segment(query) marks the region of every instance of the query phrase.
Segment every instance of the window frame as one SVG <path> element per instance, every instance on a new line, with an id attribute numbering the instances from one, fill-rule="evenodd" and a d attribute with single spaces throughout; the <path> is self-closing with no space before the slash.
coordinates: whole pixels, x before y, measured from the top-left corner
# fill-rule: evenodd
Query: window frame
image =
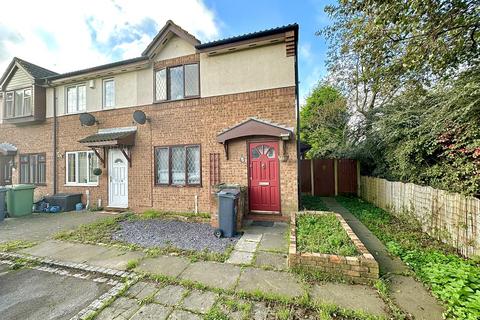
<path id="1" fill-rule="evenodd" d="M 26 87 L 7 91 L 5 92 L 4 101 L 4 112 L 3 119 L 12 119 L 26 117 L 33 116 L 34 112 L 33 107 L 33 87 L 29 86 L 31 87 Z M 20 107 L 23 112 L 21 114 L 17 114 L 17 109 L 15 104 L 16 100 L 15 96 L 18 92 L 22 92 L 21 105 Z M 30 104 L 29 108 L 30 110 L 29 114 L 25 113 L 26 108 L 25 99 L 25 93 L 28 89 L 30 92 Z M 11 109 L 12 113 L 10 116 L 7 112 L 7 102 L 11 101 L 12 105 Z M 12 100 L 7 99 L 9 94 L 12 94 Z"/>
<path id="2" fill-rule="evenodd" d="M 154 88 L 154 103 L 167 102 L 172 102 L 190 99 L 193 99 L 201 97 L 200 70 L 200 62 L 193 62 L 189 63 L 175 65 L 159 68 L 154 70 L 154 82 L 153 80 Z M 179 99 L 171 99 L 170 80 L 170 69 L 177 68 L 182 66 L 183 78 L 183 98 Z M 185 65 L 197 65 L 198 67 L 197 80 L 198 78 L 198 95 L 186 95 L 185 88 Z M 157 87 L 156 82 L 157 72 L 161 71 L 165 70 L 166 76 L 165 74 L 166 80 L 166 98 L 158 100 L 157 98 L 156 89 Z"/>
<path id="3" fill-rule="evenodd" d="M 115 79 L 113 78 L 104 78 L 106 79 L 102 79 L 102 105 L 103 109 L 112 109 L 116 107 L 116 88 Z M 106 86 L 105 86 L 107 82 L 113 82 L 113 103 L 111 106 L 107 106 L 106 103 Z"/>
<path id="4" fill-rule="evenodd" d="M 201 144 L 179 144 L 175 145 L 171 145 L 155 146 L 153 149 L 154 157 L 154 186 L 159 187 L 202 187 L 202 149 Z M 184 164 L 185 172 L 185 184 L 172 184 L 172 149 L 177 147 L 183 147 L 185 150 L 185 160 Z M 199 182 L 194 184 L 192 183 L 188 183 L 187 152 L 187 148 L 191 148 L 194 147 L 199 147 Z M 157 153 L 157 149 L 168 149 L 168 183 L 158 183 L 158 168 Z"/>
<path id="5" fill-rule="evenodd" d="M 65 114 L 75 114 L 82 113 L 87 111 L 87 87 L 86 83 L 76 83 L 78 84 L 70 85 L 65 87 Z M 68 92 L 70 88 L 75 88 L 76 100 L 76 109 L 70 113 L 69 109 Z M 80 111 L 79 106 L 79 87 L 83 87 L 81 86 L 85 87 L 85 106 Z"/>
<path id="6" fill-rule="evenodd" d="M 86 150 L 82 150 L 78 151 L 69 151 L 65 152 L 65 186 L 98 186 L 100 178 L 97 176 L 97 182 L 91 182 L 89 174 L 90 172 L 90 163 L 87 155 L 87 177 L 89 182 L 85 183 L 81 182 L 78 182 L 79 174 L 79 165 L 78 167 L 79 158 L 78 153 L 84 153 L 91 154 L 97 158 L 97 164 L 100 164 L 100 161 L 94 151 Z M 70 171 L 69 172 L 68 159 L 71 154 L 75 155 L 75 182 L 71 182 L 68 180 Z"/>
<path id="7" fill-rule="evenodd" d="M 18 178 L 19 184 L 32 184 L 38 186 L 47 186 L 46 178 L 47 180 L 47 164 L 46 166 L 47 161 L 45 152 L 41 152 L 39 153 L 27 153 L 19 154 L 19 168 L 18 166 L 19 171 Z M 31 159 L 32 155 L 37 157 L 35 171 L 35 175 L 34 179 L 38 181 L 33 181 L 32 178 L 30 169 L 31 167 Z M 27 164 L 29 169 L 28 176 L 28 181 L 22 182 L 22 164 Z M 40 163 L 44 165 L 45 177 L 45 181 L 41 182 L 38 182 L 39 172 L 39 167 Z M 22 161 L 22 157 L 27 157 L 29 161 Z M 38 159 L 41 156 L 45 160 L 41 161 Z"/>

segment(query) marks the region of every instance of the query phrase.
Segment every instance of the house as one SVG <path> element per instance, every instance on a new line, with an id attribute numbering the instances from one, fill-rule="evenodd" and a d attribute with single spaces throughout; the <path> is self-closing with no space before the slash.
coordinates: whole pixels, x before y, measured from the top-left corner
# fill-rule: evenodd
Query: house
<path id="1" fill-rule="evenodd" d="M 212 192 L 218 183 L 239 184 L 248 188 L 248 208 L 251 213 L 270 214 L 273 218 L 284 216 L 298 209 L 297 148 L 296 131 L 298 118 L 297 57 L 298 25 L 294 24 L 206 43 L 202 42 L 169 20 L 139 57 L 63 74 L 59 74 L 15 57 L 0 80 L 1 91 L 0 156 L 0 184 L 31 183 L 37 185 L 35 196 L 60 193 L 82 193 L 84 202 L 92 206 L 132 209 L 138 211 L 153 209 L 184 212 L 216 212 Z"/>

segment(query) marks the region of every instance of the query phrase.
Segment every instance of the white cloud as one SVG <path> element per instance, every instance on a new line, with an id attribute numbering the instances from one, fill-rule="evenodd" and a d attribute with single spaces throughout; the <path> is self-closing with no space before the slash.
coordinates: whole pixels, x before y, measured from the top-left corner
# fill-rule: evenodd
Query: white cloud
<path id="1" fill-rule="evenodd" d="M 312 53 L 311 44 L 308 42 L 304 43 L 301 43 L 299 46 L 299 54 L 301 59 L 306 61 L 308 63 L 312 62 L 312 57 L 313 57 Z"/>
<path id="2" fill-rule="evenodd" d="M 151 1 L 147 0 L 119 0 L 45 1 L 14 0 L 2 3 L 0 13 L 0 74 L 4 71 L 11 59 L 16 56 L 58 72 L 65 72 L 97 65 L 120 59 L 138 56 L 168 19 L 170 19 L 203 41 L 217 38 L 219 34 L 217 19 L 212 11 L 200 0 Z"/>

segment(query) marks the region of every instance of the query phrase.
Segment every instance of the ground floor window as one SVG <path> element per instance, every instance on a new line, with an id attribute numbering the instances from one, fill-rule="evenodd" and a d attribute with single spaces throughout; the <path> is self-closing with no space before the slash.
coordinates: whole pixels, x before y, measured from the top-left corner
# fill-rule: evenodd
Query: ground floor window
<path id="1" fill-rule="evenodd" d="M 201 185 L 201 166 L 200 145 L 182 145 L 180 146 L 171 146 L 155 147 L 155 162 L 156 166 L 155 179 L 156 185 Z"/>
<path id="2" fill-rule="evenodd" d="M 98 176 L 94 175 L 93 172 L 95 168 L 98 168 L 98 158 L 93 151 L 79 151 L 75 152 L 66 152 L 66 183 L 71 185 L 78 184 L 91 184 L 95 185 L 98 184 Z"/>
<path id="3" fill-rule="evenodd" d="M 19 169 L 20 183 L 25 184 L 35 184 L 40 185 L 46 183 L 46 157 L 45 153 L 40 153 L 36 154 L 20 154 L 20 164 Z"/>

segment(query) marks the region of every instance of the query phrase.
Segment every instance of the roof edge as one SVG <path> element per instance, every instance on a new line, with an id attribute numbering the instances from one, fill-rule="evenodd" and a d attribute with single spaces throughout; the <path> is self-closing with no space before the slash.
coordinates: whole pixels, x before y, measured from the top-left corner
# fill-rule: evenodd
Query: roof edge
<path id="1" fill-rule="evenodd" d="M 197 45 L 195 49 L 201 50 L 205 49 L 212 48 L 222 45 L 230 44 L 242 41 L 268 36 L 290 31 L 294 31 L 297 32 L 300 26 L 296 23 L 287 25 L 283 26 L 269 29 L 231 37 L 223 39 L 205 43 Z"/>

